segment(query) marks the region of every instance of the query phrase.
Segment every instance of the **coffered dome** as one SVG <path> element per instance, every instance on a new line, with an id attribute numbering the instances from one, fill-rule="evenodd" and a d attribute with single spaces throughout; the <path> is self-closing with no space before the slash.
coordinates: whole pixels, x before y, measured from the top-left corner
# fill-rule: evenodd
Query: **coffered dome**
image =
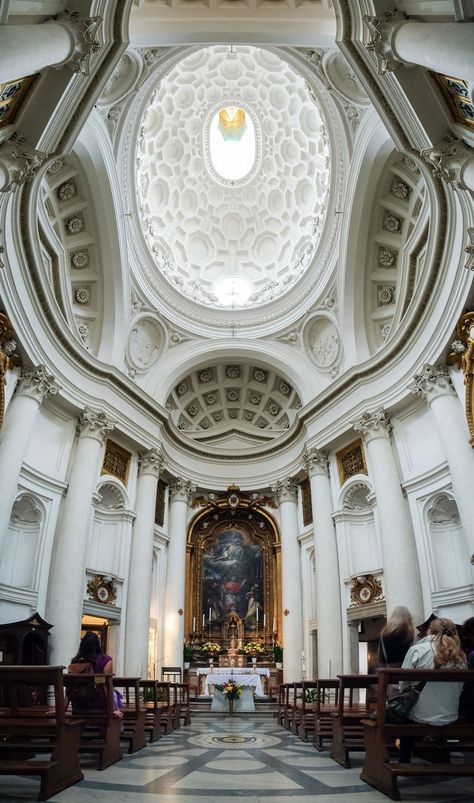
<path id="1" fill-rule="evenodd" d="M 240 45 L 237 51 L 226 46 L 214 46 L 194 52 L 175 65 L 150 95 L 141 121 L 136 156 L 136 186 L 142 233 L 157 272 L 185 297 L 209 307 L 250 307 L 266 303 L 286 293 L 306 271 L 317 255 L 329 190 L 329 145 L 322 116 L 307 83 L 290 65 L 268 50 Z"/>
<path id="2" fill-rule="evenodd" d="M 200 442 L 215 443 L 228 438 L 230 433 L 237 433 L 242 442 L 264 442 L 277 437 L 289 428 L 295 419 L 297 411 L 301 406 L 299 395 L 287 380 L 271 369 L 249 364 L 222 363 L 206 367 L 182 377 L 168 397 L 166 405 L 170 411 L 173 423 L 182 431 Z"/>

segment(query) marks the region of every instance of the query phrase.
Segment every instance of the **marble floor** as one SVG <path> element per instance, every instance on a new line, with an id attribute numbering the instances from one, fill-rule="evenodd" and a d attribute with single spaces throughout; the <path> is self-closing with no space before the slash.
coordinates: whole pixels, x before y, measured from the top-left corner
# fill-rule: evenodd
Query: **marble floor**
<path id="1" fill-rule="evenodd" d="M 219 803 L 240 799 L 248 803 L 316 803 L 340 803 L 386 803 L 389 799 L 360 780 L 359 775 L 362 759 L 356 756 L 352 769 L 345 770 L 332 760 L 327 753 L 321 753 L 278 726 L 274 720 L 238 716 L 231 719 L 194 718 L 191 726 L 180 729 L 102 772 L 84 768 L 85 780 L 51 798 L 54 803 L 130 803 Z M 457 780 L 403 779 L 399 782 L 403 803 L 474 803 L 474 778 L 462 778 Z M 34 779 L 0 776 L 0 801 L 7 803 L 23 803 L 36 800 L 40 783 Z"/>

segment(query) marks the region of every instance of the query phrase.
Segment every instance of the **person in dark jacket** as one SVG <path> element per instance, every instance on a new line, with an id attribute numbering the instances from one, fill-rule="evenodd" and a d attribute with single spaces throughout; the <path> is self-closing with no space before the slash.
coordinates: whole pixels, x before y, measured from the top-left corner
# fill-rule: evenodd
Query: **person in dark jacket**
<path id="1" fill-rule="evenodd" d="M 397 606 L 392 612 L 380 634 L 378 649 L 378 666 L 401 667 L 406 654 L 413 642 L 415 630 L 411 613 L 405 606 Z"/>

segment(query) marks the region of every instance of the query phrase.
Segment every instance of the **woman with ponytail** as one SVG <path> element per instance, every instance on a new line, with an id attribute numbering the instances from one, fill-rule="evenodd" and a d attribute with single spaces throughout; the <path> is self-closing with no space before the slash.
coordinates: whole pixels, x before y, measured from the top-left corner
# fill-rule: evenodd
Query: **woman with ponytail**
<path id="1" fill-rule="evenodd" d="M 431 623 L 426 637 L 412 646 L 408 651 L 401 668 L 412 669 L 466 669 L 466 660 L 455 625 L 449 618 L 436 618 Z M 450 682 L 437 683 L 429 681 L 425 684 L 415 705 L 410 712 L 410 719 L 417 722 L 439 725 L 448 724 L 458 719 L 459 699 L 464 683 Z M 413 741 L 411 737 L 400 737 L 400 762 L 407 764 L 410 760 Z M 410 686 L 408 682 L 399 685 L 403 687 Z"/>

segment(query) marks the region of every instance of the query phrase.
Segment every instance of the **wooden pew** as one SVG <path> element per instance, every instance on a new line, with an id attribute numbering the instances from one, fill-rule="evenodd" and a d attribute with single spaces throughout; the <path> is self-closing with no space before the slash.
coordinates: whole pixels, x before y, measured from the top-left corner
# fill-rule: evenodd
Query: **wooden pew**
<path id="1" fill-rule="evenodd" d="M 279 687 L 278 692 L 278 704 L 277 721 L 281 726 L 285 727 L 284 723 L 285 719 L 285 705 L 286 701 L 287 691 L 288 684 L 281 683 Z"/>
<path id="2" fill-rule="evenodd" d="M 474 800 L 474 764 L 450 764 L 449 760 L 451 751 L 460 752 L 474 749 L 473 724 L 462 720 L 446 725 L 434 725 L 410 721 L 402 724 L 388 724 L 385 720 L 385 707 L 389 685 L 404 680 L 415 684 L 423 681 L 448 682 L 473 682 L 474 670 L 409 670 L 384 668 L 378 671 L 379 683 L 376 721 L 365 718 L 362 722 L 366 753 L 360 778 L 395 801 L 401 799 L 397 784 L 398 776 L 420 777 L 439 776 L 456 777 L 471 776 L 472 796 Z M 435 763 L 398 763 L 398 757 L 392 746 L 397 738 L 403 736 L 415 737 L 415 745 L 428 737 L 444 738 L 448 741 L 440 747 L 432 746 L 431 753 Z M 427 750 L 422 757 L 428 758 L 429 754 Z"/>
<path id="3" fill-rule="evenodd" d="M 117 677 L 113 676 L 113 686 L 121 692 L 123 696 L 123 712 L 121 740 L 128 742 L 128 753 L 131 754 L 145 747 L 146 743 L 145 720 L 146 722 L 146 709 L 142 702 L 140 694 L 140 678 L 136 677 Z"/>
<path id="4" fill-rule="evenodd" d="M 364 742 L 362 720 L 368 717 L 369 713 L 375 708 L 375 704 L 368 702 L 367 690 L 375 686 L 378 682 L 378 675 L 339 675 L 339 681 L 338 704 L 337 711 L 331 715 L 332 731 L 332 744 L 331 757 L 345 768 L 351 767 L 349 753 L 355 751 L 364 751 L 365 747 Z M 360 703 L 356 698 L 361 690 L 366 690 L 366 703 Z"/>
<path id="5" fill-rule="evenodd" d="M 281 685 L 281 692 L 283 696 L 282 701 L 282 708 L 281 723 L 285 729 L 291 730 L 291 725 L 293 698 L 293 683 L 286 683 Z"/>
<path id="6" fill-rule="evenodd" d="M 93 754 L 97 756 L 96 768 L 102 770 L 122 759 L 122 751 L 120 743 L 121 733 L 121 719 L 114 715 L 113 681 L 112 676 L 99 673 L 87 673 L 79 674 L 69 673 L 64 675 L 64 684 L 66 695 L 71 704 L 71 717 L 80 718 L 82 722 L 79 750 L 80 754 Z M 90 689 L 92 701 L 99 694 L 102 701 L 101 706 L 84 706 L 84 692 Z"/>
<path id="7" fill-rule="evenodd" d="M 179 700 L 179 705 L 180 711 L 179 715 L 183 725 L 184 726 L 191 724 L 191 716 L 190 703 L 189 686 L 186 682 L 177 684 L 177 688 Z"/>
<path id="8" fill-rule="evenodd" d="M 180 684 L 176 682 L 170 682 L 169 687 L 169 692 L 170 696 L 169 698 L 173 728 L 176 729 L 180 727 L 181 723 L 180 719 L 181 715 L 181 701 L 180 690 L 179 688 Z"/>
<path id="9" fill-rule="evenodd" d="M 171 733 L 174 729 L 173 709 L 170 696 L 170 682 L 166 681 L 159 681 L 157 684 L 157 690 L 158 698 L 161 703 L 161 724 L 165 734 Z"/>
<path id="10" fill-rule="evenodd" d="M 2 706 L 0 710 L 0 775 L 28 775 L 39 776 L 41 780 L 38 800 L 46 800 L 73 784 L 83 779 L 78 753 L 81 724 L 79 720 L 70 721 L 66 717 L 64 697 L 63 672 L 64 667 L 0 666 L 0 687 L 2 691 Z M 48 758 L 34 759 L 37 754 L 50 754 Z M 51 696 L 52 705 L 42 704 Z"/>
<path id="11" fill-rule="evenodd" d="M 289 698 L 291 706 L 290 717 L 290 729 L 293 734 L 298 735 L 301 715 L 301 704 L 302 682 L 292 682 L 289 692 Z"/>
<path id="12" fill-rule="evenodd" d="M 332 715 L 337 712 L 338 708 L 339 690 L 339 679 L 317 679 L 317 690 L 316 703 L 314 711 L 314 746 L 319 751 L 323 750 L 325 741 L 332 742 L 333 731 L 332 724 Z"/>
<path id="13" fill-rule="evenodd" d="M 141 690 L 142 698 L 142 706 L 146 709 L 145 724 L 145 730 L 149 735 L 149 739 L 150 743 L 154 742 L 161 738 L 163 730 L 161 719 L 163 707 L 168 704 L 163 702 L 160 687 L 164 684 L 156 680 L 151 679 L 149 680 L 141 680 L 139 685 Z"/>
<path id="14" fill-rule="evenodd" d="M 298 734 L 303 741 L 308 741 L 308 733 L 314 737 L 314 729 L 315 725 L 314 714 L 316 708 L 317 688 L 317 682 L 316 680 L 302 682 L 299 723 Z"/>

